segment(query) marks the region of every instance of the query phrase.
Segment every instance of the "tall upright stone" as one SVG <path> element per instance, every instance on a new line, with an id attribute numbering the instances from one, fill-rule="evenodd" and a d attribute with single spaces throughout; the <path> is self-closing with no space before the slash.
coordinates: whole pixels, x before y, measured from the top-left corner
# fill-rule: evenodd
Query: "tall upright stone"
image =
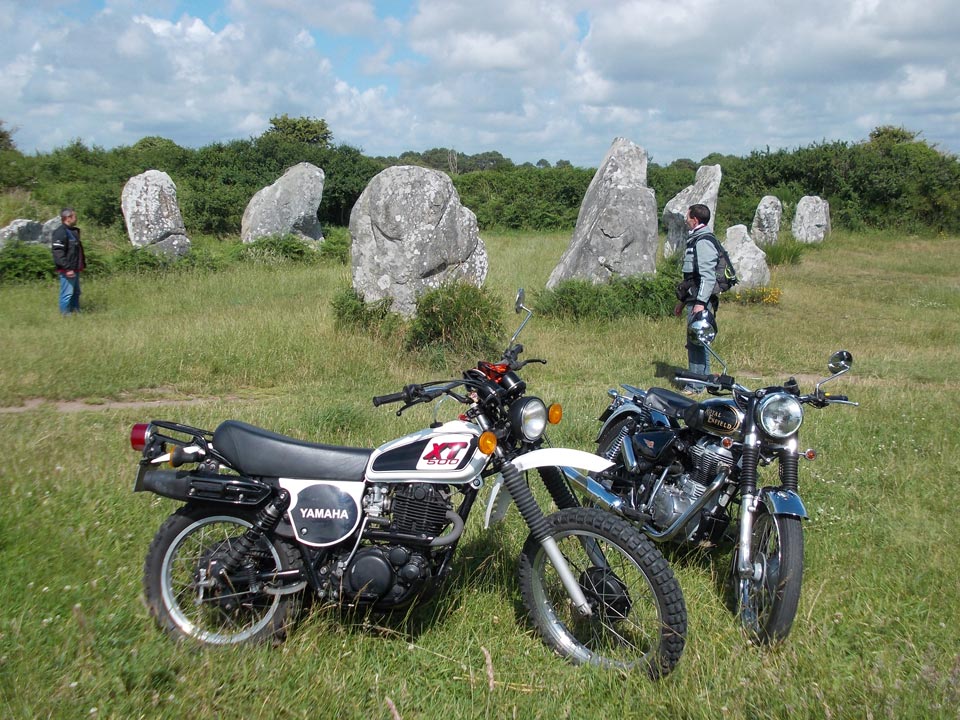
<path id="1" fill-rule="evenodd" d="M 829 205 L 826 200 L 818 196 L 804 196 L 798 202 L 792 226 L 792 234 L 796 240 L 806 243 L 819 243 L 830 233 L 831 227 Z"/>
<path id="2" fill-rule="evenodd" d="M 776 196 L 768 195 L 763 197 L 757 207 L 750 231 L 751 240 L 761 247 L 776 243 L 779 235 L 783 210 L 781 201 Z"/>
<path id="3" fill-rule="evenodd" d="M 152 169 L 129 179 L 122 190 L 121 207 L 129 239 L 135 247 L 148 249 L 156 253 L 170 257 L 183 255 L 189 252 L 190 246 L 177 200 L 176 186 L 167 173 Z"/>
<path id="4" fill-rule="evenodd" d="M 616 276 L 630 276 L 646 273 L 654 273 L 658 243 L 656 202 L 654 190 L 647 186 L 647 154 L 643 148 L 624 138 L 616 138 L 593 177 L 582 202 L 571 242 L 548 279 L 547 288 L 552 288 L 564 280 L 579 279 L 601 282 Z"/>
<path id="5" fill-rule="evenodd" d="M 308 162 L 302 162 L 290 168 L 275 182 L 257 192 L 249 202 L 243 214 L 241 226 L 241 242 L 250 243 L 265 236 L 292 234 L 304 240 L 315 241 L 323 240 L 323 236 L 317 213 L 322 199 L 325 181 L 324 171 Z"/>
<path id="6" fill-rule="evenodd" d="M 675 195 L 664 207 L 662 220 L 667 236 L 664 247 L 664 256 L 670 256 L 685 244 L 687 237 L 686 216 L 689 206 L 695 204 L 704 204 L 710 209 L 711 217 L 708 227 L 713 231 L 719 189 L 722 177 L 721 165 L 702 165 L 697 171 L 694 183 Z"/>
<path id="7" fill-rule="evenodd" d="M 367 303 L 388 299 L 392 300 L 392 309 L 402 316 L 411 317 L 415 314 L 417 298 L 449 281 L 460 281 L 482 286 L 488 272 L 488 257 L 478 229 L 475 213 L 461 204 L 459 196 L 449 177 L 442 172 L 417 166 L 395 166 L 383 170 L 370 181 L 352 209 L 349 227 L 352 240 L 351 253 L 353 288 Z"/>
<path id="8" fill-rule="evenodd" d="M 723 244 L 737 273 L 739 282 L 736 288 L 747 288 L 766 287 L 770 281 L 770 271 L 766 261 L 766 254 L 752 239 L 745 225 L 740 224 L 727 228 Z"/>

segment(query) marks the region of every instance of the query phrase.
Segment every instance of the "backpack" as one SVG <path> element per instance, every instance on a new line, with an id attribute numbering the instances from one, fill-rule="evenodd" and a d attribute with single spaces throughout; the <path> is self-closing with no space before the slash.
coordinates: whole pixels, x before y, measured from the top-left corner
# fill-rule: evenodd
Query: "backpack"
<path id="1" fill-rule="evenodd" d="M 730 289 L 739 282 L 734 265 L 732 263 L 726 251 L 714 234 L 710 233 L 706 233 L 697 238 L 697 242 L 693 243 L 693 258 L 694 268 L 699 268 L 696 247 L 700 239 L 709 239 L 714 245 L 718 253 L 718 257 L 716 271 L 716 281 L 719 294 Z"/>

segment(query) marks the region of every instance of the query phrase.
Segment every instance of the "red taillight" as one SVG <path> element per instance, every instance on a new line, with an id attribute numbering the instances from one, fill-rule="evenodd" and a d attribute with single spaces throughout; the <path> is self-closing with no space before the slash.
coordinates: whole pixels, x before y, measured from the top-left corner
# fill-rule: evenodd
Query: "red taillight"
<path id="1" fill-rule="evenodd" d="M 130 443 L 132 448 L 137 451 L 143 451 L 147 444 L 150 432 L 150 424 L 138 423 L 133 426 L 130 433 Z"/>

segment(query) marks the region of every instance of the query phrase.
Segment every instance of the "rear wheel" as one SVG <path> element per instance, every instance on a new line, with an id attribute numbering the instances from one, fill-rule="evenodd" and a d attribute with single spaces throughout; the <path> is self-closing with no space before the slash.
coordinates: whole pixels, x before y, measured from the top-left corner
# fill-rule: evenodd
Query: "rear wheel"
<path id="1" fill-rule="evenodd" d="M 192 639 L 205 644 L 217 645 L 284 639 L 287 629 L 295 620 L 300 608 L 302 593 L 278 594 L 279 584 L 275 582 L 277 573 L 301 567 L 299 553 L 289 544 L 277 538 L 262 538 L 234 572 L 224 576 L 217 571 L 227 552 L 252 525 L 254 514 L 208 507 L 187 505 L 168 517 L 155 536 L 145 561 L 143 582 L 147 604 L 151 614 L 162 628 L 175 636 Z"/>
<path id="2" fill-rule="evenodd" d="M 592 615 L 585 617 L 576 609 L 540 542 L 529 536 L 522 552 L 519 565 L 521 593 L 531 619 L 548 646 L 576 664 L 588 663 L 630 670 L 642 667 L 652 678 L 660 678 L 670 672 L 679 660 L 685 643 L 687 616 L 681 589 L 666 561 L 654 544 L 625 521 L 601 510 L 590 508 L 574 508 L 560 511 L 546 518 L 551 536 L 556 542 L 591 606 Z"/>
<path id="3" fill-rule="evenodd" d="M 801 590 L 803 569 L 803 532 L 800 518 L 792 516 L 771 515 L 762 504 L 754 519 L 751 541 L 751 558 L 754 573 L 748 578 L 740 577 L 738 570 L 738 550 L 733 553 L 731 572 L 731 583 L 736 594 L 737 610 L 741 623 L 756 644 L 772 644 L 785 638 L 789 633 L 796 615 Z"/>

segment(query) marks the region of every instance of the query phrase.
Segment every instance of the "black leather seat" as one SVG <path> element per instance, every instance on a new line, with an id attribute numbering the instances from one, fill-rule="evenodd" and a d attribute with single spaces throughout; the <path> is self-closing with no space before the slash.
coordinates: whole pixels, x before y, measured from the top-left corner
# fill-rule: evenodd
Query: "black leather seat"
<path id="1" fill-rule="evenodd" d="M 648 390 L 644 402 L 645 406 L 672 418 L 682 418 L 687 409 L 698 404 L 697 401 L 681 394 L 664 388 L 655 387 Z"/>
<path id="2" fill-rule="evenodd" d="M 310 443 L 266 430 L 236 420 L 229 420 L 220 424 L 213 434 L 213 447 L 238 470 L 245 475 L 343 481 L 362 481 L 372 450 Z"/>

